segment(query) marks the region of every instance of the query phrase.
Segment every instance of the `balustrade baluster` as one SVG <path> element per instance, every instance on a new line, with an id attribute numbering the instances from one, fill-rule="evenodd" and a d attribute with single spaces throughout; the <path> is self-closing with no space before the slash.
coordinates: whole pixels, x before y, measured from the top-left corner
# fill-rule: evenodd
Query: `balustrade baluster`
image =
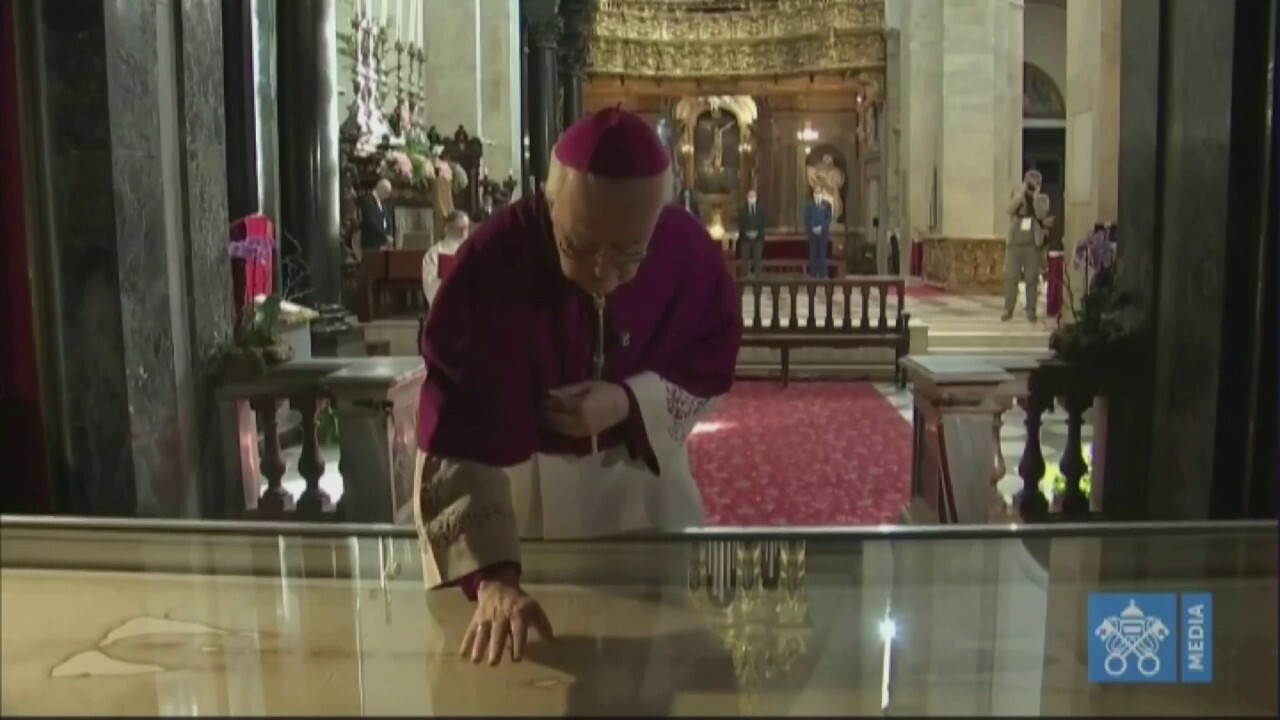
<path id="1" fill-rule="evenodd" d="M 835 285 L 832 283 L 825 283 L 825 301 L 826 307 L 824 327 L 827 331 L 832 331 L 835 329 L 834 320 L 834 311 Z"/>
<path id="2" fill-rule="evenodd" d="M 770 327 L 775 329 L 779 327 L 781 323 L 780 318 L 780 289 L 780 285 L 776 283 L 770 285 L 771 299 L 771 314 Z"/>
<path id="3" fill-rule="evenodd" d="M 867 330 L 869 326 L 869 309 L 870 287 L 866 285 L 860 286 L 861 296 L 861 306 L 860 329 Z"/>
<path id="4" fill-rule="evenodd" d="M 258 512 L 265 517 L 280 519 L 294 508 L 294 498 L 283 485 L 283 478 L 287 468 L 280 443 L 278 420 L 278 414 L 281 403 L 278 398 L 271 396 L 260 396 L 252 399 L 250 405 L 256 415 L 258 427 L 263 436 L 260 463 L 260 469 L 267 482 L 267 487 L 258 499 Z"/>
<path id="5" fill-rule="evenodd" d="M 1093 398 L 1091 393 L 1077 392 L 1073 390 L 1062 399 L 1067 418 L 1067 440 L 1059 466 L 1064 477 L 1066 486 L 1063 494 L 1062 509 L 1063 515 L 1069 519 L 1084 519 L 1089 515 L 1090 504 L 1081 487 L 1081 481 L 1088 468 L 1084 457 L 1081 437 L 1084 411 L 1091 406 Z"/>
<path id="6" fill-rule="evenodd" d="M 1024 411 L 1026 434 L 1024 450 L 1018 466 L 1018 472 L 1023 484 L 1018 503 L 1021 516 L 1024 521 L 1031 522 L 1043 520 L 1048 516 L 1049 504 L 1040 486 L 1046 470 L 1040 436 L 1043 414 L 1052 408 L 1052 396 L 1036 372 L 1032 372 L 1028 379 L 1028 393 L 1018 401 Z"/>
<path id="7" fill-rule="evenodd" d="M 302 434 L 301 454 L 298 463 L 298 473 L 303 476 L 307 486 L 297 501 L 297 511 L 302 520 L 319 520 L 332 506 L 330 496 L 320 487 L 320 481 L 324 474 L 325 464 L 318 436 L 318 416 L 325 403 L 323 399 L 313 393 L 307 393 L 290 399 L 290 405 L 301 414 Z"/>
<path id="8" fill-rule="evenodd" d="M 877 287 L 879 299 L 879 308 L 878 327 L 879 331 L 883 332 L 887 330 L 887 288 L 884 284 Z"/>
<path id="9" fill-rule="evenodd" d="M 793 281 L 787 283 L 789 302 L 789 316 L 788 327 L 793 329 L 799 327 L 797 312 L 797 298 L 799 283 Z"/>
<path id="10" fill-rule="evenodd" d="M 816 295 L 818 288 L 818 281 L 809 281 L 805 283 L 805 288 L 807 296 L 808 311 L 806 321 L 807 328 L 811 330 L 815 329 L 817 324 L 816 299 Z"/>
<path id="11" fill-rule="evenodd" d="M 762 325 L 761 300 L 762 289 L 760 284 L 753 282 L 751 286 L 753 301 L 753 308 L 752 327 L 755 329 L 760 329 Z"/>
<path id="12" fill-rule="evenodd" d="M 843 322 L 842 329 L 847 330 L 851 329 L 853 324 L 852 319 L 852 286 L 846 285 L 842 287 L 844 308 L 843 309 Z"/>

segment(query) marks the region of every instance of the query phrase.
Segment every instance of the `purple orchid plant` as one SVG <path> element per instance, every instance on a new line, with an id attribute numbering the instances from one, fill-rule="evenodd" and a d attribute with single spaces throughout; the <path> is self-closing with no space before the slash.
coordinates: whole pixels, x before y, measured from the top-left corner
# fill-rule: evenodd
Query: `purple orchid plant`
<path id="1" fill-rule="evenodd" d="M 1066 274 L 1066 289 L 1075 320 L 1055 330 L 1050 339 L 1050 348 L 1061 358 L 1083 364 L 1107 366 L 1124 355 L 1123 347 L 1133 335 L 1134 317 L 1131 295 L 1116 288 L 1117 251 L 1109 233 L 1104 228 L 1096 228 L 1075 245 L 1072 255 L 1072 266 L 1083 273 L 1084 284 L 1083 293 L 1076 297 L 1070 273 Z"/>

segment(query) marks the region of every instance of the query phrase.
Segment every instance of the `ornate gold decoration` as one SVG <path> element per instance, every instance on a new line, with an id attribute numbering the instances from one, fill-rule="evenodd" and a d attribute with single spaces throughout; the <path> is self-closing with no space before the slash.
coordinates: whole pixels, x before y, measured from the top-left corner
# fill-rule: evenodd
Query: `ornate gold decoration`
<path id="1" fill-rule="evenodd" d="M 736 148 L 725 148 L 721 135 L 712 136 L 711 160 L 723 168 L 726 152 L 739 152 L 737 168 L 739 182 L 728 194 L 718 193 L 714 194 L 698 193 L 709 218 L 708 229 L 713 239 L 719 241 L 725 238 L 724 213 L 731 210 L 746 190 L 754 184 L 754 162 L 755 124 L 759 116 L 758 106 L 751 96 L 714 95 L 682 98 L 673 110 L 678 129 L 679 143 L 677 148 L 686 187 L 696 190 L 697 173 L 695 145 L 695 130 L 699 119 L 705 112 L 714 115 L 731 115 L 736 120 L 739 134 Z"/>
<path id="2" fill-rule="evenodd" d="M 729 10 L 698 2 L 650 2 L 630 0 L 598 0 L 588 35 L 590 50 L 588 70 L 591 74 L 642 77 L 713 77 L 774 76 L 824 72 L 859 73 L 871 99 L 883 97 L 883 71 L 885 66 L 884 9 L 883 0 L 781 0 L 744 2 Z"/>
<path id="3" fill-rule="evenodd" d="M 926 279 L 949 290 L 966 291 L 999 291 L 1003 286 L 1003 275 L 1005 240 L 1001 238 L 965 238 L 932 236 L 924 238 L 925 267 Z"/>
<path id="4" fill-rule="evenodd" d="M 732 660 L 739 689 L 750 699 L 773 682 L 784 680 L 800 671 L 813 633 L 805 584 L 806 547 L 803 541 L 714 541 L 697 546 L 690 570 L 689 595 L 694 608 L 713 617 L 717 632 Z"/>

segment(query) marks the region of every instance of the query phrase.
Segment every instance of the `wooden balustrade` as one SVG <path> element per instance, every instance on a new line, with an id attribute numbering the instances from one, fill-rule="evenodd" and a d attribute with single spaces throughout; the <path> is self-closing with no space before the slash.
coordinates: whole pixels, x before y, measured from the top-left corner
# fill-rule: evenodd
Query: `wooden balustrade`
<path id="1" fill-rule="evenodd" d="M 832 280 L 795 277 L 771 277 L 739 280 L 744 306 L 743 346 L 777 348 L 781 355 L 781 372 L 784 383 L 789 382 L 791 350 L 800 347 L 835 348 L 888 348 L 894 350 L 894 373 L 900 384 L 905 380 L 897 364 L 910 352 L 910 317 L 905 304 L 905 281 L 900 278 L 873 276 L 850 276 Z M 889 310 L 891 299 L 893 303 L 892 320 Z M 878 301 L 873 304 L 873 293 Z"/>
<path id="2" fill-rule="evenodd" d="M 419 358 L 378 357 L 298 360 L 271 368 L 264 378 L 253 382 L 225 385 L 219 393 L 223 411 L 223 433 L 230 467 L 240 471 L 223 487 L 234 515 L 261 519 L 385 523 L 409 521 L 412 510 L 413 471 L 416 458 L 416 417 L 418 390 L 426 374 Z M 336 505 L 321 485 L 328 469 L 319 429 L 327 408 L 336 420 L 338 469 L 342 482 L 342 495 Z M 285 438 L 294 435 L 297 455 L 294 466 L 304 486 L 296 500 L 285 484 L 288 467 Z"/>

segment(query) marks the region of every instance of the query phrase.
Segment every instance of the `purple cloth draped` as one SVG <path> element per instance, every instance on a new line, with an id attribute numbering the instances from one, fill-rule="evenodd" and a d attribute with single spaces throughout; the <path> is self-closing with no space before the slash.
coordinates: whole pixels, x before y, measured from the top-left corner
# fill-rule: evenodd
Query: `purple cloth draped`
<path id="1" fill-rule="evenodd" d="M 539 193 L 508 206 L 477 229 L 459 253 L 456 269 L 443 283 L 426 321 L 421 349 L 429 371 L 421 393 L 417 428 L 419 447 L 434 455 L 498 466 L 516 465 L 539 453 L 588 455 L 591 440 L 562 437 L 540 426 L 539 406 L 548 390 L 591 379 L 595 324 L 592 299 L 562 276 L 545 198 Z M 694 218 L 677 208 L 665 208 L 659 220 L 647 256 L 635 278 L 607 298 L 604 380 L 619 382 L 644 371 L 653 372 L 692 395 L 707 398 L 725 394 L 732 384 L 741 334 L 740 298 L 718 247 Z M 636 417 L 599 438 L 602 448 L 628 443 L 635 452 Z"/>

